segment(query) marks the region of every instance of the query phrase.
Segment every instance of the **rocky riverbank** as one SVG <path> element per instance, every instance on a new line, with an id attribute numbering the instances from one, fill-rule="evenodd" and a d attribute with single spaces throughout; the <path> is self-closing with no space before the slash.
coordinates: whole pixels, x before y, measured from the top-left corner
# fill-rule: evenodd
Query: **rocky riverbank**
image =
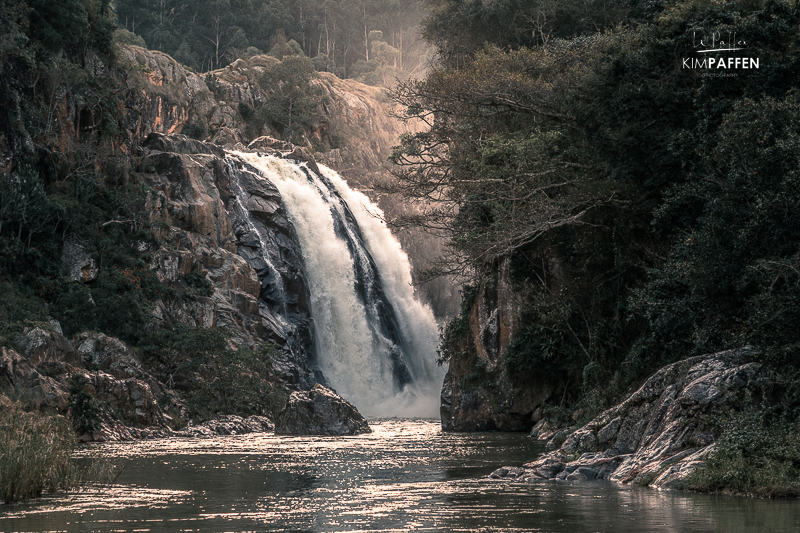
<path id="1" fill-rule="evenodd" d="M 759 363 L 753 362 L 754 350 L 745 348 L 687 359 L 662 368 L 622 403 L 604 412 L 582 427 L 570 433 L 557 449 L 519 467 L 507 466 L 492 472 L 491 478 L 522 482 L 540 480 L 582 480 L 605 479 L 619 483 L 640 485 L 666 490 L 683 488 L 688 478 L 701 467 L 714 451 L 721 433 L 720 420 L 746 405 L 757 404 L 765 398 L 773 382 Z M 551 447 L 564 438 L 565 432 L 547 428 L 546 422 L 539 422 L 532 432 L 533 437 L 549 440 Z"/>

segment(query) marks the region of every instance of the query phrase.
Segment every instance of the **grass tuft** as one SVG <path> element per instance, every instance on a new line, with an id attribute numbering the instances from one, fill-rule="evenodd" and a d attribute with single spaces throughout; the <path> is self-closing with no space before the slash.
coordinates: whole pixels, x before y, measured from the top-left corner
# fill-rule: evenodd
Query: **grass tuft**
<path id="1" fill-rule="evenodd" d="M 13 407 L 0 412 L 0 500 L 7 503 L 40 496 L 44 492 L 57 492 L 70 489 L 94 481 L 98 481 L 111 475 L 109 469 L 99 465 L 84 468 L 77 465 L 71 458 L 75 443 L 74 429 L 66 419 L 60 416 L 49 416 L 26 412 Z"/>

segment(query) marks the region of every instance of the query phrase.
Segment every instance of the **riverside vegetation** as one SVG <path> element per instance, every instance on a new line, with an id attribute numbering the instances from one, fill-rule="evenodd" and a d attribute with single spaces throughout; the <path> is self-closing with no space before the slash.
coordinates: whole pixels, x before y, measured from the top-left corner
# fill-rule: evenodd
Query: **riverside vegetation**
<path id="1" fill-rule="evenodd" d="M 441 359 L 450 364 L 443 394 L 443 424 L 452 429 L 527 429 L 544 416 L 555 425 L 579 427 L 629 395 L 659 367 L 693 356 L 752 346 L 752 359 L 775 374 L 769 395 L 744 398 L 709 415 L 708 426 L 717 439 L 718 452 L 688 484 L 694 489 L 765 495 L 797 495 L 800 472 L 796 421 L 800 406 L 800 349 L 797 325 L 800 281 L 800 199 L 797 186 L 800 124 L 797 51 L 800 8 L 794 0 L 733 1 L 687 0 L 596 2 L 499 2 L 432 0 L 422 32 L 439 49 L 439 62 L 425 79 L 401 83 L 392 93 L 409 119 L 424 120 L 430 129 L 406 136 L 391 158 L 399 167 L 387 189 L 405 193 L 425 211 L 396 223 L 423 226 L 449 240 L 449 252 L 429 274 L 453 273 L 467 277 L 461 314 L 445 328 Z M 720 72 L 683 68 L 683 59 L 698 57 L 698 43 L 715 35 L 738 39 L 736 56 L 759 58 L 759 69 Z"/>
<path id="2" fill-rule="evenodd" d="M 0 500 L 6 503 L 39 496 L 46 491 L 52 493 L 90 483 L 112 480 L 113 468 L 110 464 L 98 463 L 86 466 L 78 465 L 70 458 L 76 444 L 74 427 L 65 418 L 58 415 L 43 415 L 25 411 L 21 405 L 5 404 L 0 415 Z"/>

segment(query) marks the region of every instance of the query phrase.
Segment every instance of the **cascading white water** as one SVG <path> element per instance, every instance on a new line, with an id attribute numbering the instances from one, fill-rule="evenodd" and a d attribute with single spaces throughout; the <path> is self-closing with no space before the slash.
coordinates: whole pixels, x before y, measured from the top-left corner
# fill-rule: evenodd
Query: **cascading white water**
<path id="1" fill-rule="evenodd" d="M 351 401 L 364 413 L 374 415 L 438 416 L 438 395 L 444 371 L 434 363 L 438 338 L 437 327 L 430 309 L 418 301 L 412 288 L 409 262 L 399 243 L 379 218 L 380 210 L 364 195 L 349 188 L 345 181 L 332 170 L 320 165 L 321 176 L 309 170 L 306 165 L 280 158 L 249 153 L 233 154 L 256 169 L 280 191 L 288 216 L 294 227 L 302 249 L 311 300 L 318 363 L 329 382 L 342 396 Z"/>

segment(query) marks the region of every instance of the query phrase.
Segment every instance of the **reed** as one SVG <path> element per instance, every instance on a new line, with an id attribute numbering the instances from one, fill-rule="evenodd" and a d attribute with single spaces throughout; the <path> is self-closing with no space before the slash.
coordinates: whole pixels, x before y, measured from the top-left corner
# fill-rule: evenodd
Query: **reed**
<path id="1" fill-rule="evenodd" d="M 70 458 L 75 445 L 75 436 L 73 428 L 67 420 L 60 416 L 50 416 L 27 412 L 12 406 L 0 412 L 0 500 L 8 503 L 39 496 L 44 492 L 56 492 L 69 489 L 91 481 L 96 481 L 105 476 L 97 466 L 81 467 Z"/>

